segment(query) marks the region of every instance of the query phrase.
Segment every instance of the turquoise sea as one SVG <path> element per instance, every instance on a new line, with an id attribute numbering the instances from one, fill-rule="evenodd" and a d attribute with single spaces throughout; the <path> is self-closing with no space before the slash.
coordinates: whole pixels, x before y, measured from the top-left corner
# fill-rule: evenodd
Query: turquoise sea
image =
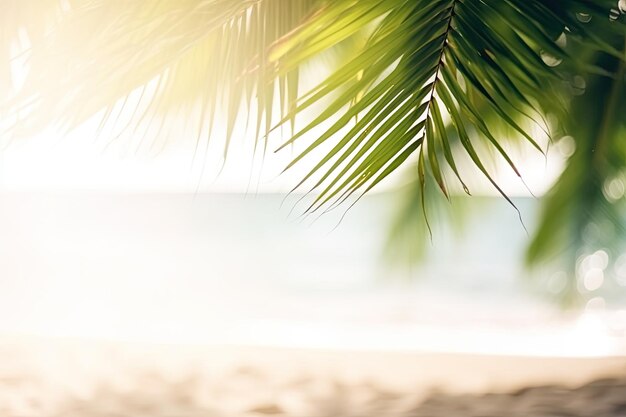
<path id="1" fill-rule="evenodd" d="M 607 305 L 597 301 L 589 308 L 567 313 L 547 295 L 558 271 L 544 267 L 529 272 L 523 265 L 523 251 L 530 238 L 514 211 L 503 199 L 483 198 L 459 237 L 445 227 L 437 227 L 422 263 L 414 266 L 390 262 L 382 255 L 397 199 L 393 193 L 376 194 L 361 200 L 338 225 L 339 215 L 332 213 L 318 218 L 303 218 L 291 210 L 295 196 L 282 205 L 283 195 L 200 194 L 6 193 L 0 199 L 0 334 L 35 335 L 175 343 L 280 345 L 329 348 L 397 349 L 577 356 L 626 353 L 626 311 L 617 303 Z M 530 235 L 537 219 L 538 201 L 529 198 L 516 200 Z"/>

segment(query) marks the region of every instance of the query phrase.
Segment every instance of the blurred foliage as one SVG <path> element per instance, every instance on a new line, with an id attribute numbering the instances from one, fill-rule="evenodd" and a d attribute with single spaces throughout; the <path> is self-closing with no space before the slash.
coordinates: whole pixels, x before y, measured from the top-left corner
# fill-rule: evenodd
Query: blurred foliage
<path id="1" fill-rule="evenodd" d="M 415 162 L 412 174 L 415 185 L 400 223 L 427 221 L 427 188 L 438 188 L 448 200 L 457 189 L 472 193 L 466 184 L 467 160 L 508 200 L 488 165 L 487 150 L 502 160 L 521 178 L 520 170 L 507 149 L 506 139 L 517 138 L 544 153 L 543 142 L 569 136 L 576 148 L 558 182 L 547 195 L 540 223 L 526 256 L 531 265 L 562 254 L 575 266 L 584 251 L 613 247 L 624 230 L 621 208 L 626 184 L 625 112 L 626 0 L 120 0 L 4 0 L 0 23 L 0 91 L 4 96 L 2 112 L 15 122 L 11 133 L 55 124 L 71 129 L 96 114 L 103 115 L 104 123 L 115 122 L 124 109 L 133 113 L 119 130 L 134 133 L 146 126 L 145 135 L 172 135 L 170 126 L 179 118 L 196 127 L 199 142 L 211 137 L 216 118 L 225 121 L 224 155 L 236 125 L 252 122 L 255 138 L 266 147 L 268 135 L 274 127 L 289 124 L 293 133 L 279 149 L 297 142 L 306 145 L 287 168 L 313 158 L 312 169 L 295 185 L 316 193 L 307 213 L 357 200 L 400 167 Z M 330 51 L 339 52 L 332 71 L 303 92 L 300 70 Z M 29 74 L 20 89 L 10 82 L 16 51 L 28 58 Z M 296 124 L 296 116 L 314 110 L 312 118 L 301 127 Z M 321 158 L 312 154 L 322 148 Z"/>
<path id="2" fill-rule="evenodd" d="M 428 185 L 423 191 L 428 194 L 424 199 L 429 216 L 415 215 L 422 212 L 422 198 L 420 185 L 416 180 L 398 189 L 395 194 L 400 196 L 399 207 L 395 216 L 391 221 L 388 239 L 385 245 L 383 254 L 386 261 L 395 266 L 404 266 L 422 262 L 426 256 L 430 245 L 435 236 L 440 236 L 449 229 L 458 238 L 464 233 L 468 219 L 476 209 L 475 205 L 469 204 L 467 197 L 452 195 L 448 201 L 441 193 L 436 193 L 436 183 L 431 179 L 427 179 Z"/>

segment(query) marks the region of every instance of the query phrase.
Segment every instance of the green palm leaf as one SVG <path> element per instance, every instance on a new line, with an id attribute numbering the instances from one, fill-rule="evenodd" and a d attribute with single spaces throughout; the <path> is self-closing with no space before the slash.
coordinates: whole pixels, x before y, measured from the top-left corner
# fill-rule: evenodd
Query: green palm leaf
<path id="1" fill-rule="evenodd" d="M 310 189 L 320 191 L 309 210 L 344 201 L 355 193 L 367 191 L 391 173 L 397 165 L 418 150 L 425 158 L 418 158 L 418 174 L 432 175 L 441 190 L 446 193 L 445 167 L 449 168 L 462 183 L 449 142 L 444 120 L 451 123 L 467 155 L 502 194 L 506 196 L 491 177 L 476 150 L 476 141 L 486 139 L 517 173 L 517 168 L 482 117 L 484 105 L 538 149 L 538 143 L 518 121 L 520 116 L 538 120 L 545 110 L 558 111 L 558 85 L 561 77 L 541 60 L 541 51 L 547 51 L 558 59 L 565 59 L 568 53 L 555 42 L 554 28 L 579 27 L 574 16 L 564 16 L 543 27 L 543 21 L 533 19 L 525 3 L 516 1 L 493 2 L 444 0 L 434 1 L 336 2 L 328 5 L 324 13 L 314 16 L 305 26 L 276 45 L 273 55 L 285 72 L 363 26 L 376 25 L 364 47 L 358 54 L 302 98 L 292 115 L 339 91 L 321 113 L 282 146 L 290 144 L 329 120 L 334 120 L 332 126 L 305 149 L 290 166 L 300 161 L 341 131 L 348 130 L 326 156 L 309 172 L 301 183 L 313 181 Z M 552 12 L 547 6 L 535 5 L 530 11 Z M 438 156 L 438 149 L 444 150 L 444 159 Z M 458 83 L 463 78 L 466 89 Z M 507 24 L 514 19 L 517 25 Z"/>
<path id="2" fill-rule="evenodd" d="M 566 169 L 546 197 L 539 226 L 527 253 L 527 260 L 532 264 L 550 260 L 559 255 L 565 260 L 565 267 L 572 279 L 564 295 L 570 302 L 576 293 L 577 266 L 580 258 L 599 249 L 616 250 L 625 245 L 621 238 L 626 231 L 625 223 L 623 189 L 626 185 L 624 170 L 626 163 L 626 147 L 623 142 L 626 135 L 626 120 L 623 116 L 626 112 L 626 34 L 615 34 L 609 38 L 615 47 L 623 52 L 620 58 L 608 53 L 598 53 L 580 48 L 579 53 L 590 55 L 590 61 L 613 74 L 609 77 L 585 73 L 586 85 L 584 93 L 573 96 L 570 105 L 571 117 L 564 120 L 564 130 L 572 135 L 576 147 L 573 155 L 568 159 Z"/>

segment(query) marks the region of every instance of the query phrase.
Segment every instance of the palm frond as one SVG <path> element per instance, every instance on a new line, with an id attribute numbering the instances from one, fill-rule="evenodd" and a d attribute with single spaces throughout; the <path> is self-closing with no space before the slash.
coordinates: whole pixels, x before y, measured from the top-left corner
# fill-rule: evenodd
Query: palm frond
<path id="1" fill-rule="evenodd" d="M 280 147 L 296 143 L 306 144 L 287 169 L 327 147 L 328 151 L 295 186 L 318 192 L 307 210 L 311 212 L 360 198 L 401 167 L 413 162 L 423 212 L 427 184 L 434 184 L 449 198 L 452 181 L 469 194 L 460 157 L 470 161 L 507 200 L 483 157 L 486 145 L 520 177 L 521 173 L 505 146 L 502 125 L 542 153 L 539 137 L 533 132 L 548 128 L 547 118 L 553 131 L 574 136 L 578 149 L 550 195 L 529 258 L 533 262 L 547 254 L 585 243 L 580 231 L 603 218 L 618 227 L 617 205 L 601 189 L 620 175 L 626 160 L 619 140 L 624 134 L 624 73 L 626 24 L 615 0 L 281 0 L 40 0 L 35 15 L 28 1 L 6 0 L 0 19 L 0 92 L 7 98 L 1 107 L 19 121 L 15 129 L 44 127 L 52 123 L 71 129 L 98 113 L 115 134 L 126 133 L 160 136 L 182 123 L 195 131 L 199 141 L 208 139 L 216 123 L 224 127 L 224 155 L 234 130 L 243 122 L 254 122 L 254 136 L 267 138 L 272 126 L 290 124 L 293 130 L 297 116 L 315 108 L 323 108 Z M 321 54 L 362 34 L 367 35 L 331 74 L 303 94 L 298 71 Z M 19 94 L 10 93 L 13 50 L 18 38 L 28 45 L 29 75 Z M 572 79 L 586 81 L 584 95 L 572 90 Z M 322 133 L 309 143 L 305 139 L 321 128 Z M 606 103 L 606 109 L 590 106 L 590 102 Z M 121 113 L 130 114 L 123 122 L 117 123 Z"/>
<path id="2" fill-rule="evenodd" d="M 43 40 L 33 45 L 31 52 L 31 75 L 19 97 L 32 110 L 23 120 L 22 125 L 39 127 L 54 123 L 66 128 L 73 128 L 97 113 L 104 114 L 105 121 L 113 121 L 120 106 L 133 114 L 118 130 L 136 132 L 141 127 L 158 135 L 168 130 L 157 127 L 172 125 L 181 121 L 197 130 L 198 137 L 208 137 L 216 118 L 223 119 L 226 132 L 225 153 L 242 108 L 256 108 L 256 131 L 258 137 L 262 129 L 269 130 L 276 107 L 283 113 L 294 105 L 298 92 L 298 68 L 278 76 L 272 67 L 265 64 L 269 46 L 296 27 L 314 10 L 317 0 L 206 0 L 111 1 L 107 0 L 76 0 L 71 3 L 72 8 Z"/>
<path id="3" fill-rule="evenodd" d="M 565 128 L 576 148 L 574 154 L 568 159 L 566 168 L 558 181 L 547 195 L 539 226 L 527 253 L 529 263 L 534 264 L 560 256 L 566 260 L 565 265 L 571 278 L 568 296 L 576 292 L 576 283 L 578 276 L 576 269 L 580 258 L 599 249 L 609 250 L 623 247 L 625 243 L 621 239 L 626 231 L 625 223 L 626 219 L 623 214 L 626 158 L 626 147 L 623 142 L 626 135 L 626 121 L 623 116 L 626 110 L 626 32 L 612 37 L 614 47 L 622 52 L 621 58 L 608 53 L 590 54 L 594 64 L 609 71 L 613 76 L 607 77 L 584 73 L 585 89 L 572 98 L 570 106 L 571 116 L 564 120 Z M 589 53 L 581 48 L 580 53 Z"/>
<path id="4" fill-rule="evenodd" d="M 426 176 L 432 176 L 443 193 L 447 194 L 446 168 L 468 192 L 451 151 L 450 140 L 446 125 L 451 124 L 466 154 L 504 197 L 508 198 L 491 176 L 476 150 L 476 141 L 487 141 L 519 176 L 519 171 L 483 117 L 485 104 L 503 122 L 519 133 L 534 147 L 541 149 L 532 134 L 518 122 L 520 116 L 541 123 L 541 113 L 562 111 L 561 74 L 545 63 L 546 55 L 571 70 L 582 68 L 586 64 L 570 54 L 556 41 L 561 35 L 578 39 L 586 35 L 584 26 L 573 13 L 563 11 L 557 2 L 454 0 L 422 1 L 381 1 L 336 2 L 328 5 L 324 12 L 313 17 L 305 26 L 276 45 L 273 56 L 286 71 L 361 27 L 376 22 L 375 29 L 361 52 L 303 97 L 292 114 L 302 111 L 342 88 L 343 89 L 318 116 L 282 146 L 294 143 L 311 130 L 332 119 L 332 126 L 298 155 L 288 168 L 303 159 L 343 130 L 347 131 L 297 186 L 310 183 L 310 190 L 320 191 L 308 210 L 313 212 L 323 206 L 343 202 L 357 192 L 361 195 L 375 186 L 409 158 L 417 159 L 417 175 L 423 188 Z M 597 2 L 574 1 L 569 5 L 589 13 L 600 13 Z M 585 39 L 594 48 L 615 52 L 599 40 Z"/>

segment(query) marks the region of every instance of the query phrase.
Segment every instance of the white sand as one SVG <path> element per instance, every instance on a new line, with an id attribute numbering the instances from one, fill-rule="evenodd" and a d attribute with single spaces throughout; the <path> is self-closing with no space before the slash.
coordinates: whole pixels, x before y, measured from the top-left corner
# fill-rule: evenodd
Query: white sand
<path id="1" fill-rule="evenodd" d="M 466 394 L 478 395 L 487 392 L 507 392 L 529 386 L 554 385 L 573 387 L 601 378 L 626 376 L 626 358 L 561 358 L 360 351 L 332 351 L 249 347 L 149 345 L 44 339 L 6 339 L 0 340 L 0 416 L 54 416 L 73 415 L 96 416 L 235 416 L 260 415 L 321 416 L 376 415 L 381 411 L 390 416 L 401 415 L 417 406 L 435 390 L 457 395 Z"/>

